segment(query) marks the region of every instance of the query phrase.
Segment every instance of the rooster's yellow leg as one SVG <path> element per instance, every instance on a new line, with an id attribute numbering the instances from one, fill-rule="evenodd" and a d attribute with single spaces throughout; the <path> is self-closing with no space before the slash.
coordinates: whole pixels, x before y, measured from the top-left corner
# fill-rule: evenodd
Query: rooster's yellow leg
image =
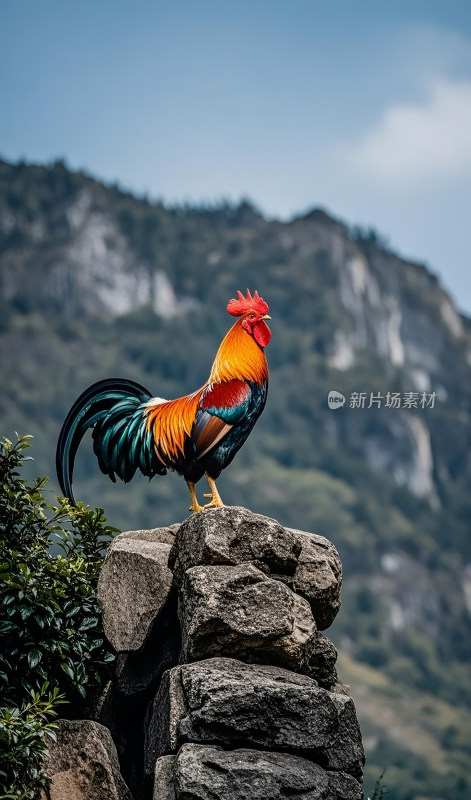
<path id="1" fill-rule="evenodd" d="M 194 513 L 196 513 L 203 510 L 203 506 L 201 506 L 198 502 L 195 488 L 195 484 L 193 482 L 187 481 L 187 484 L 189 491 L 191 499 L 191 505 L 188 509 Z"/>
<path id="2" fill-rule="evenodd" d="M 210 497 L 212 498 L 209 503 L 205 504 L 204 508 L 223 507 L 224 505 L 222 501 L 216 486 L 215 480 L 213 479 L 206 473 L 206 476 L 211 492 L 210 494 L 204 494 L 204 497 Z"/>

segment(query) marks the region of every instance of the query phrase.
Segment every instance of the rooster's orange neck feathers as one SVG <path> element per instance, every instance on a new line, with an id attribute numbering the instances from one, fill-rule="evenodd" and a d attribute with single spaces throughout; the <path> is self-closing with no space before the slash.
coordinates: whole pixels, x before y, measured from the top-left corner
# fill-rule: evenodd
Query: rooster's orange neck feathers
<path id="1" fill-rule="evenodd" d="M 155 441 L 159 443 L 161 454 L 156 450 L 159 459 L 167 466 L 171 466 L 171 460 L 183 454 L 185 437 L 190 435 L 201 395 L 209 384 L 226 382 L 235 379 L 254 382 L 260 385 L 268 380 L 268 366 L 264 351 L 258 345 L 250 334 L 242 326 L 243 318 L 239 318 L 227 333 L 217 352 L 208 381 L 198 390 L 192 394 L 170 401 L 154 399 L 147 403 L 145 411 L 148 431 L 152 428 Z"/>
<path id="2" fill-rule="evenodd" d="M 208 383 L 214 383 L 225 382 L 236 379 L 254 382 L 260 385 L 268 379 L 268 366 L 265 354 L 253 338 L 242 326 L 242 317 L 230 329 L 221 343 L 216 355 L 209 378 Z"/>

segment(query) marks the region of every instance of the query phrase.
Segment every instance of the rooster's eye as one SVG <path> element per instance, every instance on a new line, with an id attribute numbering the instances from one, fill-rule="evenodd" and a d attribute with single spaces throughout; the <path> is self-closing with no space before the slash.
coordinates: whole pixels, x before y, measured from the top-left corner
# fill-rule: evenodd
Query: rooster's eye
<path id="1" fill-rule="evenodd" d="M 251 313 L 249 316 L 250 319 L 254 319 L 255 318 L 255 314 Z"/>

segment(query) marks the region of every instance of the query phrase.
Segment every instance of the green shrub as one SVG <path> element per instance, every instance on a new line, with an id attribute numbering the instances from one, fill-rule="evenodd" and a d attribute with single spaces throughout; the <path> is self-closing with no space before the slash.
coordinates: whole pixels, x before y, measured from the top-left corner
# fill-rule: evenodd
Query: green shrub
<path id="1" fill-rule="evenodd" d="M 55 725 L 47 718 L 57 716 L 56 707 L 64 701 L 57 688 L 50 693 L 46 682 L 37 693 L 32 691 L 30 701 L 22 703 L 21 707 L 5 707 L 0 709 L 0 788 L 4 787 L 8 793 L 0 795 L 0 800 L 11 798 L 18 800 L 33 800 L 41 789 L 47 787 L 50 781 L 42 769 L 42 762 L 47 745 L 46 736 L 55 740 Z"/>
<path id="2" fill-rule="evenodd" d="M 0 442 L 0 655 L 0 741 L 5 751 L 4 758 L 20 765 L 14 774 L 4 770 L 0 774 L 1 782 L 14 779 L 13 789 L 5 782 L 5 788 L 14 798 L 35 797 L 30 787 L 35 783 L 39 787 L 43 779 L 35 764 L 46 747 L 44 733 L 52 734 L 48 719 L 59 701 L 68 701 L 70 713 L 78 716 L 86 711 L 109 675 L 109 664 L 115 659 L 104 639 L 96 590 L 103 549 L 115 530 L 106 525 L 102 509 L 93 510 L 81 504 L 75 507 L 62 498 L 57 506 L 49 505 L 43 495 L 48 479 L 39 477 L 30 485 L 21 477 L 20 470 L 26 460 L 22 452 L 29 447 L 29 437 L 25 437 L 12 444 L 7 438 Z M 22 769 L 23 747 L 30 748 L 30 765 Z"/>

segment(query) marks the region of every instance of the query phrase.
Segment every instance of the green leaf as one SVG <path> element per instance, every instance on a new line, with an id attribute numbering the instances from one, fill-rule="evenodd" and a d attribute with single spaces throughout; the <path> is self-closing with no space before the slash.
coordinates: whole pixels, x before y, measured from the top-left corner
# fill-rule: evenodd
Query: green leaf
<path id="1" fill-rule="evenodd" d="M 64 608 L 65 611 L 68 617 L 71 617 L 76 615 L 81 609 L 79 605 L 73 605 L 70 609 L 67 604 Z"/>
<path id="2" fill-rule="evenodd" d="M 94 639 L 88 640 L 87 645 L 89 651 L 91 651 L 99 647 L 103 644 L 104 639 L 102 638 L 98 638 Z"/>
<path id="3" fill-rule="evenodd" d="M 103 658 L 104 663 L 105 662 L 111 662 L 115 660 L 116 658 L 115 654 L 109 652 L 108 654 L 107 652 Z"/>
<path id="4" fill-rule="evenodd" d="M 28 654 L 28 664 L 30 669 L 34 669 L 41 660 L 43 656 L 43 654 L 40 650 L 36 649 L 31 649 Z"/>
<path id="5" fill-rule="evenodd" d="M 18 627 L 15 622 L 9 621 L 4 621 L 0 623 L 0 633 L 5 633 L 9 631 L 17 629 Z"/>
<path id="6" fill-rule="evenodd" d="M 23 621 L 30 617 L 33 612 L 34 612 L 34 608 L 30 606 L 23 606 L 20 610 L 20 614 L 21 618 Z"/>
<path id="7" fill-rule="evenodd" d="M 2 605 L 5 606 L 9 605 L 11 603 L 15 600 L 15 596 L 11 594 L 9 595 L 5 595 L 2 599 Z"/>
<path id="8" fill-rule="evenodd" d="M 97 617 L 85 617 L 79 628 L 80 631 L 84 631 L 98 626 L 99 621 Z"/>
<path id="9" fill-rule="evenodd" d="M 69 664 L 65 662 L 64 662 L 60 664 L 62 669 L 73 681 L 75 678 L 75 674 L 73 670 Z"/>

